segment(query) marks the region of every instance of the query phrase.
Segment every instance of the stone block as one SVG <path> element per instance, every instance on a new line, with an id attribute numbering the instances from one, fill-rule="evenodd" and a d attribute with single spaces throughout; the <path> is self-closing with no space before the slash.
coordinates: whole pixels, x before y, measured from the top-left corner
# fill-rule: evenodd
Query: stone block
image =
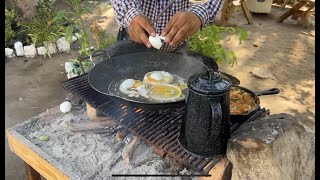
<path id="1" fill-rule="evenodd" d="M 57 52 L 57 47 L 55 43 L 50 43 L 44 42 L 43 45 L 44 43 L 44 47 L 48 49 L 48 53 L 51 55 L 52 54 L 56 54 Z"/>
<path id="2" fill-rule="evenodd" d="M 64 38 L 66 37 L 62 37 L 58 39 L 56 43 L 59 51 L 62 52 L 66 52 L 70 50 L 70 43 Z"/>
<path id="3" fill-rule="evenodd" d="M 37 48 L 37 51 L 38 55 L 43 55 L 44 57 L 47 53 L 47 49 L 43 46 L 41 46 Z"/>
<path id="4" fill-rule="evenodd" d="M 309 179 L 314 179 L 315 169 L 315 139 L 314 134 L 307 132 L 301 124 L 299 124 L 295 117 L 288 114 L 279 114 L 275 115 L 271 115 L 243 125 L 233 133 L 228 143 L 227 157 L 233 165 L 232 176 L 232 180 L 255 180 L 259 179 L 260 180 Z"/>
<path id="5" fill-rule="evenodd" d="M 17 56 L 24 56 L 24 51 L 23 44 L 19 41 L 15 43 L 14 46 L 16 53 Z"/>
<path id="6" fill-rule="evenodd" d="M 11 58 L 15 57 L 14 50 L 10 48 L 5 48 L 5 56 L 9 58 Z"/>
<path id="7" fill-rule="evenodd" d="M 27 57 L 35 57 L 37 55 L 37 51 L 35 46 L 33 43 L 32 45 L 26 46 L 24 46 L 24 56 Z"/>

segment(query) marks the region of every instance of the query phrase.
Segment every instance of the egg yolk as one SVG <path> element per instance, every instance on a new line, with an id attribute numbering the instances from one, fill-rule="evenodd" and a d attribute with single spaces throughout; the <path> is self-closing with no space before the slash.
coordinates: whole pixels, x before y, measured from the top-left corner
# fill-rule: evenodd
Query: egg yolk
<path id="1" fill-rule="evenodd" d="M 174 97 L 178 95 L 179 95 L 179 91 L 175 88 L 166 86 L 156 86 L 158 87 L 154 87 L 150 93 L 152 93 L 154 96 L 161 97 L 165 98 Z"/>
<path id="2" fill-rule="evenodd" d="M 133 86 L 134 87 L 136 88 L 142 85 L 143 84 L 142 81 L 140 81 L 136 80 Z"/>

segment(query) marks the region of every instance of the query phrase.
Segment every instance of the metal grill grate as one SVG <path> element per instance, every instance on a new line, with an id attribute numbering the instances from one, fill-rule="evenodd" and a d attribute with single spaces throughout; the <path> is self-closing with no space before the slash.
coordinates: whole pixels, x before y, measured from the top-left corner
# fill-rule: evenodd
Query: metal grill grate
<path id="1" fill-rule="evenodd" d="M 112 100 L 107 96 L 96 91 L 89 85 L 87 73 L 86 74 L 67 80 L 62 83 L 62 87 L 74 94 L 77 95 L 96 109 L 100 111 L 105 115 L 111 117 L 116 120 L 119 125 L 121 125 L 127 129 L 133 134 L 138 136 L 157 149 L 174 159 L 181 162 L 186 166 L 203 174 L 207 174 L 220 159 L 219 157 L 215 158 L 208 158 L 198 157 L 188 153 L 181 147 L 177 140 L 179 133 L 182 120 L 182 114 L 185 108 L 166 110 L 152 111 L 128 107 L 118 102 Z M 256 113 L 249 119 L 245 122 L 256 120 L 269 114 L 269 110 L 263 108 Z M 235 131 L 241 124 L 238 123 L 231 126 L 231 133 Z"/>

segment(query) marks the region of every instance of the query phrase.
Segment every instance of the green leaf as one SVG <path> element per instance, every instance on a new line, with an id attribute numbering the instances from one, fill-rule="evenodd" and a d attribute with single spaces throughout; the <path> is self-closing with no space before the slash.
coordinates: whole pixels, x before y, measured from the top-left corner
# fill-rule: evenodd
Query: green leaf
<path id="1" fill-rule="evenodd" d="M 46 135 L 41 135 L 39 138 L 40 141 L 49 141 L 50 137 Z"/>
<path id="2" fill-rule="evenodd" d="M 230 59 L 229 60 L 229 64 L 231 64 L 231 66 L 232 66 L 238 62 L 236 61 L 237 59 L 234 51 L 232 50 L 231 49 L 228 53 Z"/>
<path id="3" fill-rule="evenodd" d="M 240 38 L 239 39 L 241 42 L 246 39 L 248 35 L 246 31 L 240 28 L 229 27 L 225 27 L 213 25 L 205 27 L 201 30 L 203 31 L 199 31 L 191 37 L 189 38 L 188 42 L 188 46 L 190 50 L 212 58 L 218 63 L 222 63 L 228 60 L 229 60 L 229 64 L 232 66 L 237 63 L 237 59 L 235 54 L 234 51 L 228 49 L 222 46 L 221 42 L 224 37 L 226 37 L 228 41 L 229 40 L 231 39 L 231 35 L 236 35 Z"/>
<path id="4" fill-rule="evenodd" d="M 72 42 L 72 39 L 74 28 L 73 26 L 68 26 L 65 31 L 65 37 L 66 39 L 69 43 Z"/>
<path id="5" fill-rule="evenodd" d="M 65 16 L 65 12 L 63 11 L 59 11 L 55 17 L 53 18 L 53 22 L 57 21 L 61 21 Z"/>
<path id="6" fill-rule="evenodd" d="M 239 44 L 243 43 L 241 42 L 247 39 L 248 35 L 247 31 L 245 31 L 241 29 L 240 28 L 239 35 Z"/>

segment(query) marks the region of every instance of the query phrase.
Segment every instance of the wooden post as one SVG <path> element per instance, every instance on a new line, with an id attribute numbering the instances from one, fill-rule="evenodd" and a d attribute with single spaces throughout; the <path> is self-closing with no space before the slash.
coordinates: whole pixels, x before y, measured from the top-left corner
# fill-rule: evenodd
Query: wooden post
<path id="1" fill-rule="evenodd" d="M 226 156 L 224 156 L 209 172 L 209 174 L 212 176 L 208 177 L 199 177 L 199 180 L 229 180 L 231 179 L 232 171 L 232 165 L 230 161 L 228 160 Z"/>
<path id="2" fill-rule="evenodd" d="M 108 120 L 113 121 L 112 119 L 108 117 L 98 116 L 97 114 L 97 110 L 95 109 L 87 103 L 86 102 L 87 114 L 90 120 L 95 121 L 103 121 Z"/>
<path id="3" fill-rule="evenodd" d="M 301 1 L 292 8 L 286 12 L 281 16 L 279 17 L 278 22 L 283 22 L 283 20 L 284 20 L 295 13 L 296 12 L 302 7 L 308 3 L 305 1 Z"/>
<path id="4" fill-rule="evenodd" d="M 244 14 L 248 22 L 248 24 L 252 24 L 253 22 L 252 17 L 247 5 L 246 0 L 241 0 L 240 3 Z"/>
<path id="5" fill-rule="evenodd" d="M 229 9 L 229 4 L 230 0 L 225 0 L 223 6 L 220 19 L 220 23 L 223 27 L 224 26 L 227 24 L 227 17 Z"/>
<path id="6" fill-rule="evenodd" d="M 237 4 L 236 6 L 234 3 L 234 1 L 230 0 L 226 0 L 223 7 L 221 17 L 220 25 L 223 26 L 227 26 L 230 19 L 233 13 L 235 12 Z"/>
<path id="7" fill-rule="evenodd" d="M 225 0 L 223 6 L 220 21 L 220 25 L 223 26 L 227 26 L 228 23 L 233 13 L 241 6 L 243 13 L 248 23 L 248 24 L 252 24 L 253 22 L 251 14 L 248 8 L 247 4 L 245 0 L 235 1 L 229 0 Z"/>
<path id="8" fill-rule="evenodd" d="M 28 164 L 25 162 L 25 166 L 27 178 L 29 180 L 41 180 L 41 177 L 39 173 L 35 170 Z"/>

